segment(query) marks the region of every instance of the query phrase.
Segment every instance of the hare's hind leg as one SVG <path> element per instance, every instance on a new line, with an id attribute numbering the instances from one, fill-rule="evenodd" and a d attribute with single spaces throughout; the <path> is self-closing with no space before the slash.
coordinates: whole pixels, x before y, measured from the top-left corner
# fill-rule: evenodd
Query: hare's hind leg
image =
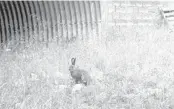
<path id="1" fill-rule="evenodd" d="M 81 79 L 79 82 L 82 84 L 84 84 L 86 87 L 88 85 L 87 81 L 85 81 Z"/>
<path id="2" fill-rule="evenodd" d="M 84 85 L 87 86 L 87 82 L 83 82 Z"/>
<path id="3" fill-rule="evenodd" d="M 81 83 L 81 80 L 77 79 L 75 81 L 76 85 L 77 84 Z"/>
<path id="4" fill-rule="evenodd" d="M 75 83 L 78 84 L 78 80 L 76 78 Z"/>

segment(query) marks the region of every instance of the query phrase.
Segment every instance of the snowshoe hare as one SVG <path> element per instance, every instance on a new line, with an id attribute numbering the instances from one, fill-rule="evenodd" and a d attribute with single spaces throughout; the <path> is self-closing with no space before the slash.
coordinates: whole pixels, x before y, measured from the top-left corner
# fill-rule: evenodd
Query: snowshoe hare
<path id="1" fill-rule="evenodd" d="M 72 77 L 75 81 L 76 84 L 80 84 L 78 83 L 83 84 L 86 86 L 90 84 L 91 80 L 91 78 L 88 72 L 82 69 L 75 68 L 75 66 L 76 58 L 72 58 L 71 60 L 71 64 L 73 65 L 70 65 L 69 70 Z"/>

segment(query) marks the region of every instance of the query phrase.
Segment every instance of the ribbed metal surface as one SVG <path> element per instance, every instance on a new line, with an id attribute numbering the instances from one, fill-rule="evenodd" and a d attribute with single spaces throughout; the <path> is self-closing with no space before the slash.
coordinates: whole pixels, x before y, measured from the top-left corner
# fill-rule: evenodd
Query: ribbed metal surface
<path id="1" fill-rule="evenodd" d="M 8 44 L 9 42 L 13 42 L 21 44 L 22 43 L 26 44 L 30 42 L 41 42 L 48 43 L 52 41 L 56 41 L 58 43 L 61 41 L 69 41 L 74 38 L 78 38 L 82 40 L 87 40 L 87 39 L 96 37 L 99 33 L 99 28 L 101 17 L 100 2 L 98 1 L 0 1 L 0 42 L 2 46 Z"/>

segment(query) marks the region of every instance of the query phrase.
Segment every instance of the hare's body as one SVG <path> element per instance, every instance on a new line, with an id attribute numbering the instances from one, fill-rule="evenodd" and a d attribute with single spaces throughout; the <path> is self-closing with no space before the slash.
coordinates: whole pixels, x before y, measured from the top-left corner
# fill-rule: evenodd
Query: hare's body
<path id="1" fill-rule="evenodd" d="M 81 70 L 77 69 L 76 69 L 72 71 L 70 71 L 70 72 L 73 79 L 75 79 L 76 83 L 81 82 L 82 78 L 82 75 Z"/>
<path id="2" fill-rule="evenodd" d="M 82 83 L 86 85 L 90 84 L 90 79 L 91 79 L 87 71 L 80 69 L 75 69 L 72 71 L 70 71 L 72 77 L 75 81 L 77 83 L 75 84 Z"/>
<path id="3" fill-rule="evenodd" d="M 72 64 L 69 68 L 70 73 L 73 79 L 75 80 L 76 84 L 83 83 L 81 84 L 89 85 L 91 80 L 91 78 L 87 71 L 86 71 L 82 69 L 75 68 L 75 59 L 72 63 Z"/>

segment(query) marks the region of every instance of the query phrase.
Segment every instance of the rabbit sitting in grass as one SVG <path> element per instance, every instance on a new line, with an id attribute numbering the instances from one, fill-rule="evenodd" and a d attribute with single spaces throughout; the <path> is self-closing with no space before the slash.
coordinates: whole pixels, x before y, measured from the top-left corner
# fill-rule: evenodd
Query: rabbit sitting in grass
<path id="1" fill-rule="evenodd" d="M 76 84 L 84 84 L 86 86 L 90 84 L 91 80 L 91 78 L 88 72 L 82 69 L 76 68 L 75 67 L 76 58 L 72 58 L 71 60 L 71 64 L 69 68 L 70 73 L 72 77 L 75 81 Z"/>

